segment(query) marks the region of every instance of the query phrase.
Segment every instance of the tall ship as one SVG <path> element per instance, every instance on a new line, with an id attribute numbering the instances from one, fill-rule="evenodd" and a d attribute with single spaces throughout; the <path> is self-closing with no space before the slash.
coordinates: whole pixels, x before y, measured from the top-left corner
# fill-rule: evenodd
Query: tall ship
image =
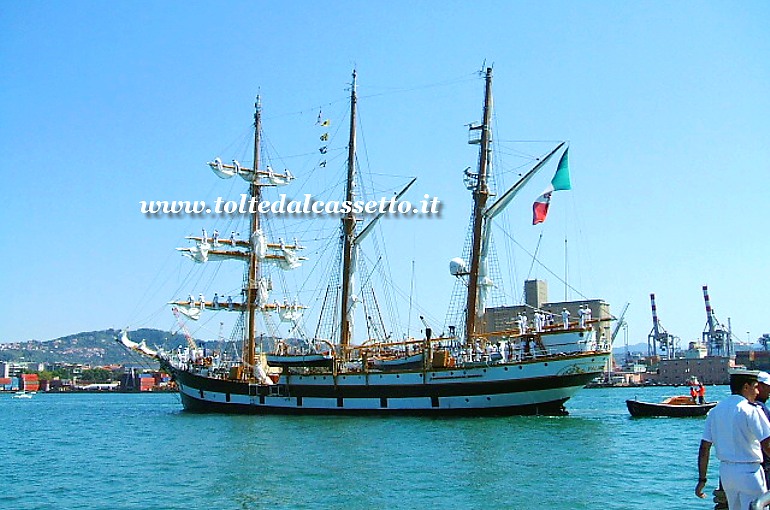
<path id="1" fill-rule="evenodd" d="M 155 350 L 121 335 L 124 345 L 157 359 L 176 382 L 184 409 L 192 412 L 318 414 L 378 414 L 465 415 L 566 414 L 564 403 L 605 370 L 612 351 L 598 317 L 578 320 L 550 321 L 553 311 L 530 306 L 502 321 L 491 321 L 487 301 L 491 286 L 491 224 L 535 174 L 559 154 L 566 161 L 566 143 L 561 143 L 544 155 L 507 191 L 497 196 L 490 191 L 492 95 L 492 68 L 486 68 L 483 121 L 470 129 L 480 147 L 477 171 L 465 170 L 465 183 L 472 195 L 472 215 L 463 258 L 452 259 L 449 270 L 456 280 L 455 315 L 438 335 L 426 323 L 418 338 L 388 333 L 377 310 L 377 297 L 363 287 L 375 271 L 370 267 L 363 271 L 359 248 L 383 214 L 365 217 L 352 208 L 345 212 L 335 230 L 339 246 L 327 246 L 335 255 L 326 289 L 318 300 L 323 306 L 314 328 L 306 328 L 305 303 L 269 295 L 283 278 L 273 273 L 292 270 L 306 260 L 300 240 L 271 239 L 270 215 L 254 210 L 249 213 L 249 230 L 246 239 L 206 234 L 188 237 L 194 245 L 179 250 L 194 262 L 237 261 L 245 266 L 240 296 L 189 297 L 171 301 L 173 312 L 183 319 L 196 319 L 209 312 L 237 313 L 235 336 L 240 348 L 230 355 L 203 350 L 188 334 L 188 346 L 171 351 Z M 247 202 L 260 203 L 266 188 L 296 184 L 292 172 L 276 172 L 260 163 L 263 136 L 260 99 L 255 105 L 252 168 L 215 160 L 208 164 L 220 178 L 240 176 L 248 183 Z M 359 199 L 356 157 L 356 76 L 354 71 L 350 89 L 349 130 L 343 203 L 352 204 Z M 364 306 L 365 334 L 354 328 L 355 309 Z M 288 324 L 288 333 L 281 338 L 274 321 Z M 493 309 L 498 316 L 504 308 Z"/>

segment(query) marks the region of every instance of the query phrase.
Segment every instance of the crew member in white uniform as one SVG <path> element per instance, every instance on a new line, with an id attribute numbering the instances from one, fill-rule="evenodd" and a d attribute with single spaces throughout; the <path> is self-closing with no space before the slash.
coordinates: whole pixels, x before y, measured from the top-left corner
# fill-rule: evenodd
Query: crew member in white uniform
<path id="1" fill-rule="evenodd" d="M 694 493 L 699 497 L 705 498 L 703 490 L 707 481 L 707 475 L 711 445 L 715 445 L 717 457 L 720 461 L 719 475 L 731 510 L 748 510 L 750 502 L 763 494 L 766 489 L 764 472 L 761 466 L 763 450 L 770 455 L 770 423 L 760 408 L 753 404 L 758 394 L 758 371 L 736 370 L 730 376 L 731 396 L 723 400 L 708 413 L 698 455 L 698 467 L 699 479 Z"/>

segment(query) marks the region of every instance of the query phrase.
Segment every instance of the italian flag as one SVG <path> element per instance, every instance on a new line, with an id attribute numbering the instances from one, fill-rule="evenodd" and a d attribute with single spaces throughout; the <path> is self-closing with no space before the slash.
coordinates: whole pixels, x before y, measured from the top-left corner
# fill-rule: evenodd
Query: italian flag
<path id="1" fill-rule="evenodd" d="M 533 225 L 536 225 L 545 221 L 547 214 L 550 202 L 552 190 L 551 191 L 547 191 L 538 197 L 533 205 Z"/>
<path id="2" fill-rule="evenodd" d="M 533 226 L 545 221 L 547 215 L 551 197 L 553 191 L 564 190 L 570 190 L 571 186 L 568 163 L 568 147 L 560 159 L 557 169 L 549 185 L 537 199 L 533 205 Z"/>

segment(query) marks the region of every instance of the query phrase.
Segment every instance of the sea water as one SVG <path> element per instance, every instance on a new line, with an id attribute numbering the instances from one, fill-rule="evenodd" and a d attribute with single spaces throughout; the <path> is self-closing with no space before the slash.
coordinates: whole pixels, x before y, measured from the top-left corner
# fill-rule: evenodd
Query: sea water
<path id="1" fill-rule="evenodd" d="M 707 500 L 695 498 L 697 451 L 704 424 L 704 418 L 630 418 L 624 403 L 628 397 L 657 402 L 666 396 L 686 393 L 686 388 L 640 388 L 585 389 L 567 403 L 569 417 L 414 418 L 410 417 L 278 416 L 197 415 L 183 412 L 177 394 L 37 394 L 31 399 L 12 399 L 10 394 L 0 394 L 0 508 L 5 509 L 418 509 L 666 509 L 713 508 L 710 495 L 717 481 L 717 461 L 712 455 Z M 707 400 L 718 400 L 729 395 L 727 386 L 708 387 Z"/>

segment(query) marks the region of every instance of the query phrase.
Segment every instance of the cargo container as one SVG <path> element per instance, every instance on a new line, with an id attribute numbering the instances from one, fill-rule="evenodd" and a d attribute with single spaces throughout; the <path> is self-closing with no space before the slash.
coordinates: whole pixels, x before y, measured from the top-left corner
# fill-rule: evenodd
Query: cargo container
<path id="1" fill-rule="evenodd" d="M 0 385 L 4 386 L 5 385 L 9 385 L 12 383 L 11 378 L 0 378 Z"/>

